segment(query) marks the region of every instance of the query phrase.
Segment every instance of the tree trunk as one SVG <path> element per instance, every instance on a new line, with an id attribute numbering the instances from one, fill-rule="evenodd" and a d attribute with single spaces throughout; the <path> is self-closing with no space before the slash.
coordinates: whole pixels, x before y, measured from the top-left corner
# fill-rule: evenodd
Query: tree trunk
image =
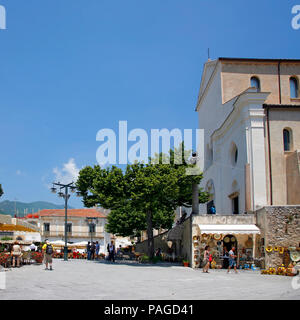
<path id="1" fill-rule="evenodd" d="M 152 213 L 153 212 L 149 211 L 147 213 L 147 228 L 148 246 L 148 255 L 150 258 L 151 260 L 154 256 L 154 245 L 153 230 L 152 217 Z"/>

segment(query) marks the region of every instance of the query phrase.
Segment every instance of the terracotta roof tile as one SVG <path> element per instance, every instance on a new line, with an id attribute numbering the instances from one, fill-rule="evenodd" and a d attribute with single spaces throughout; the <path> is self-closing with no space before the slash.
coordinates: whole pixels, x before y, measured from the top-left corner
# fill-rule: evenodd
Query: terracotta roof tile
<path id="1" fill-rule="evenodd" d="M 91 217 L 106 218 L 106 214 L 98 209 L 68 209 L 68 216 L 73 217 Z M 44 209 L 40 210 L 37 214 L 41 217 L 52 216 L 64 216 L 65 214 L 65 210 L 63 209 Z"/>

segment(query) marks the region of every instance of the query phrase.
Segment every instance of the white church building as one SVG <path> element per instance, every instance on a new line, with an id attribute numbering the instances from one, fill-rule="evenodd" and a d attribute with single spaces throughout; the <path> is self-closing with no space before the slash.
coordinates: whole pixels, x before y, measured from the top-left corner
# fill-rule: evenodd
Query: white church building
<path id="1" fill-rule="evenodd" d="M 298 159 L 300 131 L 299 127 L 300 113 L 299 85 L 300 71 L 300 60 L 241 59 L 219 58 L 218 60 L 205 62 L 196 110 L 199 117 L 199 128 L 204 130 L 205 152 L 204 178 L 200 186 L 211 194 L 209 203 L 205 206 L 200 206 L 201 213 L 205 213 L 213 203 L 217 212 L 223 215 L 240 214 L 253 212 L 267 205 L 275 205 L 300 204 L 300 196 L 296 195 L 289 200 L 292 190 L 288 190 L 287 184 L 291 183 L 295 186 L 299 184 L 299 175 L 292 182 L 288 181 L 288 169 L 299 171 L 299 163 L 290 168 L 289 156 Z M 289 137 L 284 136 L 285 130 L 290 133 Z"/>

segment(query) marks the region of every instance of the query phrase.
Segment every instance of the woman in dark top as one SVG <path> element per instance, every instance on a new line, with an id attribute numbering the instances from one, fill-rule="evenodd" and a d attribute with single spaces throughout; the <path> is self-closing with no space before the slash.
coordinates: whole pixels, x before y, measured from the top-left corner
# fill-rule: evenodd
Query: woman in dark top
<path id="1" fill-rule="evenodd" d="M 203 269 L 203 273 L 209 273 L 208 270 L 210 265 L 209 258 L 210 254 L 209 250 L 210 250 L 209 246 L 206 246 L 205 249 L 204 254 Z"/>
<path id="2" fill-rule="evenodd" d="M 224 247 L 223 260 L 223 268 L 227 269 L 229 265 L 229 255 L 227 247 Z"/>

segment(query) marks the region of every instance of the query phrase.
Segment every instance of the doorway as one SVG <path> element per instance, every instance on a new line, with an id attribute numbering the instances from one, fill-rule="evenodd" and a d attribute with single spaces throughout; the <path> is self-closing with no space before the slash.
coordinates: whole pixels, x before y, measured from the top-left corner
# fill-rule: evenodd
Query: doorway
<path id="1" fill-rule="evenodd" d="M 239 214 L 239 198 L 237 195 L 236 197 L 232 199 L 232 206 L 233 214 Z"/>
<path id="2" fill-rule="evenodd" d="M 236 236 L 232 235 L 228 234 L 230 235 L 226 235 L 223 239 L 223 257 L 225 253 L 225 247 L 229 253 L 232 247 L 235 247 L 237 251 L 237 240 Z M 229 259 L 223 259 L 223 268 L 227 269 L 229 264 Z"/>

